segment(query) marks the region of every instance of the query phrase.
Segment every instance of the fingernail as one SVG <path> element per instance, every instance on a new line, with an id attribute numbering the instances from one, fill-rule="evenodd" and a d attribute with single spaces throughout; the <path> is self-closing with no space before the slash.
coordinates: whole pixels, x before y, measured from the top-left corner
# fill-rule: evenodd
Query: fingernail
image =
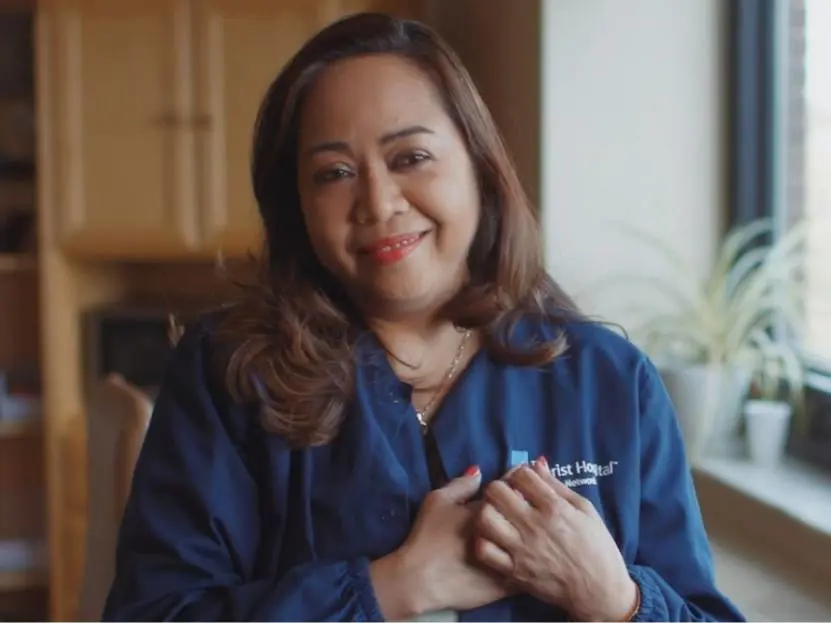
<path id="1" fill-rule="evenodd" d="M 464 474 L 466 477 L 470 477 L 474 476 L 479 473 L 479 469 L 478 465 L 472 465 L 465 470 Z"/>
<path id="2" fill-rule="evenodd" d="M 543 468 L 548 469 L 548 464 L 547 460 L 544 456 L 540 456 L 537 460 L 538 464 L 539 462 Z"/>

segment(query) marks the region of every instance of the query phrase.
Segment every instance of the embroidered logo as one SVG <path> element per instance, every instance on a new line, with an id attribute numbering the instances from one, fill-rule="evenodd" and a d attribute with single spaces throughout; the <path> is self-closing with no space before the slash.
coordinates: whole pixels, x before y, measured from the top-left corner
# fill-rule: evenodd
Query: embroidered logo
<path id="1" fill-rule="evenodd" d="M 611 461 L 604 463 L 595 463 L 588 461 L 581 460 L 571 463 L 559 464 L 554 464 L 549 471 L 566 486 L 570 488 L 574 488 L 582 486 L 597 486 L 599 478 L 607 477 L 614 474 L 618 461 Z"/>
<path id="2" fill-rule="evenodd" d="M 598 479 L 610 476 L 614 474 L 618 461 L 611 461 L 604 463 L 596 463 L 582 460 L 571 463 L 557 463 L 550 467 L 551 473 L 566 486 L 570 488 L 585 486 L 598 486 Z M 529 453 L 525 451 L 511 450 L 509 467 L 512 468 L 529 462 Z"/>

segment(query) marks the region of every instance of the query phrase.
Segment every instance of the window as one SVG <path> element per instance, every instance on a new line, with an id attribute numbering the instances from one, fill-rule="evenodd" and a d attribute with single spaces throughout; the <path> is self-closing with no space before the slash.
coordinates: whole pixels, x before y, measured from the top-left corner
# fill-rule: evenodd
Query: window
<path id="1" fill-rule="evenodd" d="M 827 244 L 831 236 L 831 96 L 831 3 L 826 0 L 776 0 L 784 3 L 786 8 L 780 12 L 782 44 L 778 46 L 786 94 L 783 105 L 779 108 L 784 134 L 779 148 L 784 192 L 780 201 L 774 203 L 774 214 L 783 225 L 803 217 L 808 220 L 806 267 L 806 326 L 804 350 L 813 374 L 809 377 L 807 400 L 809 426 L 806 434 L 791 445 L 798 456 L 829 465 L 831 442 L 831 247 Z"/>
<path id="2" fill-rule="evenodd" d="M 813 369 L 808 385 L 807 403 L 809 428 L 806 435 L 791 446 L 799 456 L 831 466 L 831 246 L 827 243 L 831 237 L 831 3 L 826 0 L 778 0 L 788 2 L 785 31 L 788 80 L 786 114 L 785 171 L 787 192 L 780 210 L 786 213 L 786 221 L 801 217 L 808 218 L 806 274 L 806 320 L 805 347 L 806 358 Z"/>
<path id="3" fill-rule="evenodd" d="M 831 244 L 831 124 L 831 0 L 731 0 L 730 42 L 732 55 L 731 96 L 731 220 L 736 223 L 762 217 L 772 217 L 780 232 L 804 216 L 808 221 L 806 276 L 806 330 L 804 350 L 811 371 L 807 385 L 808 426 L 804 433 L 793 434 L 789 450 L 799 457 L 831 467 Z"/>
<path id="4" fill-rule="evenodd" d="M 806 351 L 817 365 L 831 371 L 831 246 L 829 242 L 831 238 L 831 3 L 827 0 L 804 0 L 791 3 L 791 50 L 798 55 L 790 63 L 796 78 L 790 82 L 795 86 L 804 85 L 800 91 L 792 89 L 797 108 L 796 115 L 791 116 L 792 124 L 799 124 L 790 134 L 798 139 L 792 143 L 789 156 L 793 205 L 789 206 L 790 210 L 809 219 L 811 223 L 808 233 L 808 259 L 806 267 L 807 290 L 806 311 Z"/>

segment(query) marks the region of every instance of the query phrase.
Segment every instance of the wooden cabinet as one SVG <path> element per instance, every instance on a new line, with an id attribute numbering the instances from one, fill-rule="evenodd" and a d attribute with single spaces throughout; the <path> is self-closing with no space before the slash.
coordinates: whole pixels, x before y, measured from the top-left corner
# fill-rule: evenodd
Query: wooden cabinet
<path id="1" fill-rule="evenodd" d="M 193 97 L 189 87 L 191 54 L 188 5 L 184 0 L 54 0 L 48 10 L 54 11 L 54 91 L 57 114 L 55 122 L 55 164 L 59 197 L 59 235 L 65 248 L 77 254 L 114 257 L 169 256 L 191 252 L 197 247 L 199 221 L 195 198 L 194 132 L 188 122 L 193 116 Z"/>
<path id="2" fill-rule="evenodd" d="M 260 223 L 251 189 L 249 168 L 252 132 L 257 110 L 267 87 L 285 63 L 310 35 L 343 14 L 366 9 L 416 15 L 413 1 L 393 0 L 84 0 L 42 0 L 42 10 L 54 19 L 53 58 L 48 59 L 56 108 L 54 157 L 59 209 L 59 240 L 64 250 L 76 257 L 121 260 L 157 260 L 240 255 L 261 245 Z"/>
<path id="3" fill-rule="evenodd" d="M 341 0 L 340 7 L 342 14 L 349 14 L 362 11 L 373 11 L 386 13 L 409 19 L 422 19 L 426 13 L 425 6 L 426 3 L 415 0 Z"/>
<path id="4" fill-rule="evenodd" d="M 249 168 L 253 126 L 259 106 L 268 86 L 285 63 L 307 38 L 339 14 L 338 2 L 315 3 L 308 0 L 286 0 L 276 3 L 271 0 L 202 0 L 194 4 L 195 58 L 195 75 L 198 134 L 199 181 L 203 247 L 212 253 L 221 252 L 226 255 L 239 255 L 258 242 L 260 228 L 256 205 L 251 188 Z"/>

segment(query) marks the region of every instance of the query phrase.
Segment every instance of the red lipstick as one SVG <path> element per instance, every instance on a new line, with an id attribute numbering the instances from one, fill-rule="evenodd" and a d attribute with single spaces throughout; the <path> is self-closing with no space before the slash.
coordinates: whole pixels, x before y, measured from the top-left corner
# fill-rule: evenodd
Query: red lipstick
<path id="1" fill-rule="evenodd" d="M 378 264 L 385 265 L 392 264 L 402 260 L 406 257 L 416 248 L 426 235 L 426 232 L 406 234 L 385 238 L 364 246 L 359 249 L 360 254 L 367 256 L 372 261 Z"/>

